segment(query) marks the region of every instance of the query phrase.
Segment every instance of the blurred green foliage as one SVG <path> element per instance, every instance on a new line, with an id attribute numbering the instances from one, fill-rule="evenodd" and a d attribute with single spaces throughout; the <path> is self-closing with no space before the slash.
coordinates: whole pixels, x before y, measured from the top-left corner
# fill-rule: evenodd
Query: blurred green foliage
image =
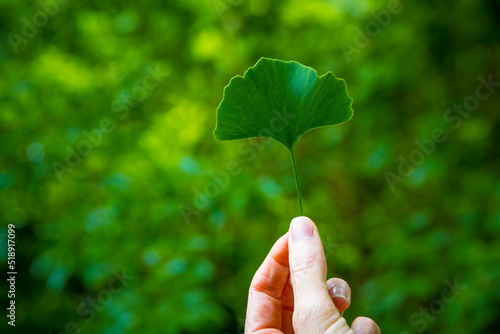
<path id="1" fill-rule="evenodd" d="M 17 225 L 17 329 L 21 332 L 60 333 L 76 327 L 83 333 L 241 333 L 250 279 L 277 238 L 287 231 L 289 222 L 298 212 L 289 157 L 281 144 L 270 141 L 215 142 L 212 134 L 217 106 L 230 77 L 242 73 L 262 56 L 297 61 L 316 69 L 320 75 L 329 71 L 346 80 L 356 115 L 347 124 L 308 132 L 295 148 L 305 213 L 317 223 L 324 243 L 331 276 L 345 277 L 353 290 L 352 306 L 344 315 L 351 322 L 358 314 L 372 317 L 386 333 L 426 331 L 432 333 L 498 333 L 500 326 L 500 275 L 499 86 L 468 115 L 446 122 L 446 112 L 475 94 L 479 76 L 499 81 L 500 1 L 401 1 L 396 14 L 390 12 L 393 1 L 206 0 L 46 2 L 1 0 L 0 5 L 0 136 L 0 209 L 2 238 L 5 242 L 7 222 Z M 434 129 L 442 129 L 447 137 L 410 174 L 391 188 L 384 172 L 398 174 L 401 157 L 407 161 L 421 142 L 431 138 Z M 447 279 L 468 286 L 442 309 L 436 309 Z M 134 277 L 114 293 L 109 286 L 123 270 Z M 435 312 L 422 323 L 421 309 L 432 307 Z M 87 298 L 96 298 L 102 302 L 92 309 Z M 5 269 L 6 250 L 2 241 L 1 263 Z M 225 170 L 230 177 L 228 186 L 221 181 Z M 6 289 L 0 293 L 3 305 L 7 305 Z"/>

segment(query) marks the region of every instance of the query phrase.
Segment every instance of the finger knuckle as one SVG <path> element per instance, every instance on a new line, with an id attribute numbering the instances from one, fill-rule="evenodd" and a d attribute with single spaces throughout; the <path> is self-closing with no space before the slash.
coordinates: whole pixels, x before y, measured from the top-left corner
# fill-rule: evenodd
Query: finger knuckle
<path id="1" fill-rule="evenodd" d="M 315 265 L 317 261 L 315 256 L 303 256 L 298 258 L 294 259 L 294 261 L 290 263 L 290 269 L 292 273 L 297 273 L 311 268 Z"/>
<path id="2" fill-rule="evenodd" d="M 330 324 L 325 331 L 325 334 L 350 334 L 354 332 L 349 328 L 349 327 L 344 317 L 332 317 Z"/>

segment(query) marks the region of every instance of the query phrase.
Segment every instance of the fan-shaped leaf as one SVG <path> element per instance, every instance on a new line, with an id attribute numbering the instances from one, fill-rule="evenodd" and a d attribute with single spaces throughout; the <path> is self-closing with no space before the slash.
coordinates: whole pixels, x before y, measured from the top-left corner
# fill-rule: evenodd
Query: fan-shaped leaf
<path id="1" fill-rule="evenodd" d="M 219 140 L 232 140 L 264 136 L 273 138 L 282 143 L 290 150 L 301 135 L 313 128 L 343 123 L 349 120 L 353 116 L 352 101 L 347 92 L 345 81 L 337 78 L 330 72 L 318 77 L 316 70 L 294 61 L 287 62 L 268 58 L 261 58 L 254 67 L 249 68 L 242 76 L 233 77 L 224 90 L 224 96 L 217 110 L 217 124 L 213 134 Z"/>

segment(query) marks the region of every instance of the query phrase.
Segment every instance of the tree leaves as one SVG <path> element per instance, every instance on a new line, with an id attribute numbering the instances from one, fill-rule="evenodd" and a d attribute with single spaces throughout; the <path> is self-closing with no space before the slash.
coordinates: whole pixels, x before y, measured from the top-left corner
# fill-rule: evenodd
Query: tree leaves
<path id="1" fill-rule="evenodd" d="M 300 214 L 303 215 L 300 187 L 293 150 L 295 142 L 306 132 L 314 128 L 342 123 L 348 121 L 353 116 L 352 101 L 347 92 L 345 81 L 337 78 L 330 72 L 319 77 L 314 69 L 293 61 L 287 62 L 275 59 L 261 58 L 254 67 L 249 68 L 242 76 L 233 77 L 225 88 L 222 100 L 217 110 L 217 122 L 214 134 L 218 140 L 233 140 L 264 136 L 273 138 L 280 142 L 289 149 L 296 186 Z"/>
<path id="2" fill-rule="evenodd" d="M 316 70 L 294 61 L 287 62 L 275 59 L 261 58 L 254 67 L 249 68 L 242 76 L 234 76 L 225 88 L 223 98 L 217 110 L 217 123 L 214 133 L 217 140 L 233 140 L 264 136 L 273 138 L 284 144 L 291 152 L 296 141 L 307 131 L 319 127 L 338 124 L 348 121 L 353 116 L 352 101 L 347 92 L 345 81 L 337 78 L 330 72 L 318 77 Z"/>

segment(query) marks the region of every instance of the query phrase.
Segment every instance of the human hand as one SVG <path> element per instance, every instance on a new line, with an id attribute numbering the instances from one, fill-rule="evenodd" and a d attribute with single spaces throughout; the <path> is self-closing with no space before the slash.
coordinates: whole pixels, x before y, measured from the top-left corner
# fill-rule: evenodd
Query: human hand
<path id="1" fill-rule="evenodd" d="M 298 217 L 293 219 L 289 231 L 277 241 L 255 275 L 250 286 L 245 327 L 245 334 L 316 334 L 320 333 L 339 334 L 380 334 L 380 330 L 373 320 L 365 317 L 359 317 L 354 320 L 350 329 L 342 315 L 350 304 L 350 287 L 344 280 L 337 278 L 332 278 L 325 282 L 327 270 L 323 247 L 315 224 L 308 217 Z"/>

